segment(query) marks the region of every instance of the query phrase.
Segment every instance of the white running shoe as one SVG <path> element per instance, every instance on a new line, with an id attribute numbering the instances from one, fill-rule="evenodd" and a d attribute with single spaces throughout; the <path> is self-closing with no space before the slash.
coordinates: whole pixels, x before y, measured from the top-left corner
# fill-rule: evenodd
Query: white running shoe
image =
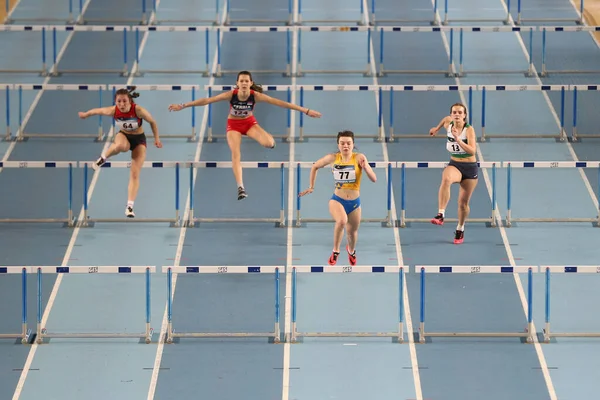
<path id="1" fill-rule="evenodd" d="M 127 206 L 125 212 L 126 217 L 129 218 L 134 218 L 135 216 L 133 209 L 133 207 L 129 206 Z"/>

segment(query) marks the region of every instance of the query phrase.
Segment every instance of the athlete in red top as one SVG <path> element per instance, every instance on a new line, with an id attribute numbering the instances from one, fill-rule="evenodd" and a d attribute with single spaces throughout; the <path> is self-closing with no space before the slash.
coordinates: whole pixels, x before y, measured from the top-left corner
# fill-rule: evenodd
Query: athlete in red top
<path id="1" fill-rule="evenodd" d="M 84 119 L 94 115 L 112 116 L 115 121 L 115 126 L 118 131 L 112 144 L 107 151 L 102 153 L 92 167 L 95 171 L 101 167 L 109 157 L 124 152 L 131 151 L 132 159 L 128 189 L 128 200 L 125 213 L 128 218 L 135 218 L 133 207 L 139 187 L 139 175 L 146 156 L 146 136 L 142 127 L 143 119 L 149 123 L 153 133 L 156 148 L 162 148 L 162 144 L 159 138 L 158 127 L 156 122 L 147 110 L 132 100 L 140 95 L 133 91 L 137 88 L 134 86 L 129 89 L 120 89 L 116 92 L 115 99 L 116 106 L 105 107 L 92 109 L 86 112 L 79 112 L 79 117 Z"/>
<path id="2" fill-rule="evenodd" d="M 179 111 L 187 107 L 202 106 L 221 101 L 229 100 L 230 108 L 227 123 L 227 141 L 231 151 L 233 172 L 238 188 L 238 201 L 247 197 L 242 178 L 241 155 L 240 151 L 242 136 L 247 136 L 255 140 L 261 145 L 268 148 L 275 148 L 275 139 L 260 126 L 253 115 L 254 106 L 258 101 L 302 112 L 311 117 L 320 118 L 322 113 L 274 98 L 262 93 L 262 87 L 253 82 L 251 73 L 247 71 L 240 71 L 237 77 L 237 89 L 208 98 L 204 98 L 181 104 L 170 104 L 169 111 Z"/>

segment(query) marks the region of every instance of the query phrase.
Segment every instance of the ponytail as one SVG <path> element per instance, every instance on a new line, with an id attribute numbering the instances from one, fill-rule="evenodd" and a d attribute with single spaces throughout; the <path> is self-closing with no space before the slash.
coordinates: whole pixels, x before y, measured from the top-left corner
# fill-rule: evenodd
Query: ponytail
<path id="1" fill-rule="evenodd" d="M 136 88 L 136 86 L 128 86 L 127 88 L 123 88 L 116 91 L 115 96 L 120 95 L 127 95 L 129 98 L 132 103 L 134 99 L 140 97 L 139 93 L 135 92 Z"/>
<path id="2" fill-rule="evenodd" d="M 263 90 L 262 85 L 261 85 L 254 83 L 253 83 L 250 89 L 257 92 L 262 93 L 263 93 Z"/>

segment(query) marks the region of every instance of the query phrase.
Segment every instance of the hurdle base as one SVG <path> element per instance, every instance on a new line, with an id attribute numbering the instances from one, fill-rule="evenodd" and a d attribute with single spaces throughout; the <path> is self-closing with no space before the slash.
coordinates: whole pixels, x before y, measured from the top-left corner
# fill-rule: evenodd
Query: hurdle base
<path id="1" fill-rule="evenodd" d="M 246 218 L 194 218 L 193 222 L 189 220 L 183 222 L 183 226 L 187 228 L 200 228 L 202 224 L 209 223 L 269 223 L 273 223 L 275 228 L 282 228 L 287 227 L 286 223 L 278 219 L 274 219 Z"/>
<path id="2" fill-rule="evenodd" d="M 278 344 L 282 343 L 281 336 L 272 332 L 270 333 L 245 333 L 237 332 L 223 333 L 191 332 L 179 333 L 171 332 L 169 336 L 168 332 L 165 335 L 164 342 L 168 344 L 176 344 L 181 342 L 181 339 L 187 338 L 206 339 L 217 339 L 240 338 L 266 338 L 268 343 L 273 344 Z"/>
<path id="3" fill-rule="evenodd" d="M 87 339 L 139 339 L 139 343 L 150 344 L 153 333 L 152 329 L 150 334 L 142 333 L 130 333 L 132 334 L 125 333 L 57 333 L 53 334 L 43 333 L 40 335 L 36 334 L 34 342 L 37 344 L 49 344 L 52 338 L 58 338 Z"/>
<path id="4" fill-rule="evenodd" d="M 299 220 L 293 219 L 289 227 L 298 228 L 306 227 L 308 223 L 332 223 L 336 222 L 332 219 L 324 218 L 302 218 Z M 379 223 L 382 227 L 387 228 L 391 228 L 397 226 L 393 222 L 388 224 L 388 220 L 384 218 L 380 219 L 373 219 L 368 218 L 364 219 L 361 219 L 360 223 Z"/>
<path id="5" fill-rule="evenodd" d="M 32 334 L 32 330 L 28 328 L 24 336 L 23 332 L 6 334 L 0 334 L 0 340 L 14 339 L 15 340 L 14 344 L 32 344 L 36 334 Z"/>
<path id="6" fill-rule="evenodd" d="M 70 221 L 65 219 L 0 219 L 0 224 L 7 223 L 12 223 L 10 224 L 16 223 L 20 224 L 29 223 L 55 223 L 60 224 L 64 228 L 71 228 L 77 226 L 77 221 L 74 219 Z"/>
<path id="7" fill-rule="evenodd" d="M 423 343 L 422 339 L 424 336 L 426 341 L 436 337 L 441 338 L 506 338 L 508 337 L 519 338 L 522 343 L 526 344 L 530 344 L 534 342 L 531 337 L 530 333 L 526 331 L 521 332 L 424 332 L 419 334 L 418 343 Z"/>
<path id="8" fill-rule="evenodd" d="M 412 227 L 413 223 L 431 223 L 431 218 L 409 218 L 401 220 L 399 219 L 394 221 L 394 227 L 403 228 L 408 228 Z M 498 226 L 495 220 L 490 219 L 492 218 L 484 219 L 478 219 L 467 219 L 464 223 L 484 223 L 487 228 L 495 228 Z M 444 218 L 444 223 L 449 222 L 451 223 L 458 222 L 458 218 Z"/>
<path id="9" fill-rule="evenodd" d="M 398 332 L 296 332 L 291 335 L 293 343 L 303 343 L 305 338 L 389 338 L 392 343 L 403 343 L 404 341 L 403 335 L 400 337 Z"/>
<path id="10" fill-rule="evenodd" d="M 128 224 L 141 223 L 169 223 L 169 227 L 174 228 L 178 228 L 182 226 L 181 220 L 165 219 L 159 218 L 155 219 L 149 218 L 102 218 L 96 219 L 87 217 L 89 218 L 86 220 L 80 220 L 77 225 L 82 228 L 94 228 L 97 223 L 124 223 Z"/>
<path id="11" fill-rule="evenodd" d="M 504 227 L 518 227 L 517 222 L 528 223 L 584 223 L 591 223 L 592 227 L 598 227 L 598 222 L 597 218 L 558 218 L 554 219 L 550 218 L 514 218 L 509 221 L 503 221 Z"/>

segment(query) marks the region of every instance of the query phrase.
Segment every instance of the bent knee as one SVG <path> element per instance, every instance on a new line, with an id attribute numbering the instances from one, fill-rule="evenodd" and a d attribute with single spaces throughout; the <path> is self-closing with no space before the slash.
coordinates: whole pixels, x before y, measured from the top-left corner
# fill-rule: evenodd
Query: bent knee
<path id="1" fill-rule="evenodd" d="M 336 219 L 335 224 L 337 228 L 346 228 L 347 224 L 348 226 L 348 221 L 347 216 L 344 215 L 344 216 L 338 219 Z"/>

